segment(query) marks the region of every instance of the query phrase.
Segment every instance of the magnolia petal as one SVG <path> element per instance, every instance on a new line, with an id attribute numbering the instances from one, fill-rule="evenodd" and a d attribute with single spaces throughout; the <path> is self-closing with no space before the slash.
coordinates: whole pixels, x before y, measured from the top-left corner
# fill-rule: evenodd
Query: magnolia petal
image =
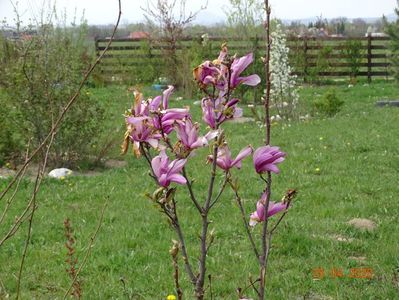
<path id="1" fill-rule="evenodd" d="M 159 141 L 157 139 L 151 138 L 149 139 L 147 139 L 147 141 L 151 146 L 152 147 L 155 149 L 159 148 L 158 147 Z"/>
<path id="2" fill-rule="evenodd" d="M 161 158 L 158 154 L 158 156 L 154 157 L 151 162 L 151 164 L 153 171 L 155 175 L 155 176 L 160 177 L 161 173 L 160 175 L 161 165 Z"/>
<path id="3" fill-rule="evenodd" d="M 235 159 L 234 160 L 233 159 L 232 166 L 237 166 L 239 169 L 241 166 L 241 164 L 239 168 L 238 163 L 246 157 L 249 156 L 252 152 L 252 147 L 250 146 L 248 146 L 243 149 L 242 149 Z"/>
<path id="4" fill-rule="evenodd" d="M 168 176 L 168 180 L 172 182 L 174 182 L 178 184 L 186 184 L 187 181 L 186 180 L 181 174 L 175 174 Z"/>
<path id="5" fill-rule="evenodd" d="M 166 174 L 160 174 L 162 175 L 158 177 L 158 182 L 161 186 L 165 187 L 169 186 L 170 182 L 170 181 L 167 176 Z"/>
<path id="6" fill-rule="evenodd" d="M 256 74 L 251 75 L 246 77 L 241 77 L 237 78 L 238 83 L 241 83 L 250 86 L 254 86 L 258 85 L 261 81 L 261 78 Z"/>
<path id="7" fill-rule="evenodd" d="M 286 209 L 287 208 L 287 204 L 282 202 L 276 203 L 274 202 L 270 202 L 268 211 L 267 216 L 270 217 Z"/>
<path id="8" fill-rule="evenodd" d="M 158 110 L 161 102 L 162 98 L 161 96 L 156 96 L 149 104 L 149 108 L 151 111 L 155 111 Z"/>
<path id="9" fill-rule="evenodd" d="M 248 54 L 242 57 L 234 59 L 233 64 L 232 62 L 231 68 L 235 74 L 236 73 L 238 77 L 252 62 L 253 60 L 253 53 L 248 53 Z"/>
<path id="10" fill-rule="evenodd" d="M 212 130 L 210 131 L 204 136 L 207 141 L 209 142 L 209 141 L 214 139 L 219 136 L 219 130 Z"/>
<path id="11" fill-rule="evenodd" d="M 168 108 L 169 98 L 171 93 L 173 92 L 174 88 L 171 84 L 170 86 L 169 84 L 168 89 L 166 89 L 163 93 L 162 101 L 163 105 L 163 109 L 167 109 Z"/>
<path id="12" fill-rule="evenodd" d="M 259 222 L 257 220 L 250 218 L 249 223 L 250 226 L 252 227 L 256 226 Z"/>
<path id="13" fill-rule="evenodd" d="M 195 142 L 191 144 L 190 148 L 193 149 L 199 148 L 208 145 L 208 140 L 204 137 L 199 137 Z"/>
<path id="14" fill-rule="evenodd" d="M 185 159 L 176 159 L 178 160 L 174 160 L 169 166 L 169 174 L 172 174 L 180 172 L 186 163 L 188 161 Z"/>

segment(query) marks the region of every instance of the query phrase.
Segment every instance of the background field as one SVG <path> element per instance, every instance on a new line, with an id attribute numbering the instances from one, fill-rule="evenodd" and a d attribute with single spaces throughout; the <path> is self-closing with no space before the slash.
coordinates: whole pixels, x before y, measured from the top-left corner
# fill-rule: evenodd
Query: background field
<path id="1" fill-rule="evenodd" d="M 281 174 L 274 177 L 272 196 L 278 200 L 288 188 L 296 188 L 299 193 L 290 212 L 275 235 L 270 260 L 270 271 L 267 284 L 269 299 L 397 299 L 399 290 L 399 232 L 398 228 L 399 162 L 399 108 L 376 108 L 375 100 L 399 98 L 399 88 L 395 83 L 376 83 L 371 85 L 359 83 L 353 87 L 342 85 L 333 87 L 345 103 L 341 112 L 334 118 L 313 118 L 307 121 L 273 124 L 272 143 L 279 146 L 289 154 L 281 167 Z M 128 161 L 127 167 L 103 170 L 92 176 L 74 176 L 61 181 L 46 179 L 41 190 L 23 282 L 22 299 L 60 299 L 71 281 L 66 274 L 66 254 L 63 222 L 66 217 L 70 218 L 77 239 L 76 252 L 80 262 L 89 239 L 96 227 L 103 204 L 109 198 L 103 224 L 86 267 L 81 274 L 84 299 L 163 299 L 174 290 L 172 268 L 168 252 L 174 235 L 164 218 L 143 194 L 154 190 L 155 186 L 147 177 L 144 161 L 135 159 L 131 153 L 121 158 L 116 145 L 111 152 L 112 157 Z M 216 234 L 216 240 L 210 251 L 208 259 L 215 299 L 235 299 L 235 289 L 248 285 L 248 275 L 257 276 L 256 264 L 243 229 L 238 209 L 230 193 L 226 193 L 211 216 Z M 89 92 L 107 107 L 109 135 L 123 136 L 123 113 L 132 101 L 126 87 L 112 86 L 107 88 L 90 89 Z M 0 298 L 15 294 L 15 283 L 27 228 L 25 224 L 21 231 L 0 249 L 0 284 L 7 288 Z M 264 133 L 255 122 L 225 125 L 234 155 L 247 144 L 262 145 Z M 199 224 L 195 211 L 185 194 L 179 193 L 181 221 L 187 237 L 190 257 L 194 265 L 196 261 Z M 251 159 L 245 159 L 241 172 L 233 171 L 241 179 L 241 189 L 247 212 L 253 210 L 263 185 L 253 171 Z M 196 157 L 188 166 L 189 172 L 196 180 L 194 187 L 199 194 L 204 195 L 210 167 L 202 168 L 208 149 L 201 149 Z M 305 86 L 300 89 L 303 114 L 311 109 L 311 103 L 332 87 L 313 87 Z M 346 223 L 353 218 L 366 218 L 375 221 L 378 227 L 372 232 L 360 232 Z M 373 269 L 374 276 L 372 280 L 348 278 L 349 270 L 356 267 L 369 267 Z M 25 204 L 33 184 L 27 178 L 23 183 L 23 191 L 14 210 L 16 214 Z M 200 120 L 200 110 L 190 98 L 173 105 L 189 105 L 195 118 Z M 317 268 L 325 268 L 326 276 L 321 280 L 313 280 L 311 271 Z M 187 300 L 191 298 L 192 292 L 184 273 L 182 283 Z M 334 268 L 342 269 L 346 278 L 332 278 L 329 272 Z M 7 229 L 12 220 L 11 216 L 2 230 Z M 0 189 L 5 187 L 6 181 L 0 180 Z M 155 93 L 144 88 L 146 95 Z M 121 279 L 126 282 L 125 291 Z M 354 259 L 365 256 L 364 260 Z M 246 117 L 251 113 L 245 110 Z"/>

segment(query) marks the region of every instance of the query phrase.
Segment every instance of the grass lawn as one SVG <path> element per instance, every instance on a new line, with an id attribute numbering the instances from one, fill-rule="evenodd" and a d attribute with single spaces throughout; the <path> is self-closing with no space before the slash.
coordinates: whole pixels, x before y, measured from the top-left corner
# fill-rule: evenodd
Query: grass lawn
<path id="1" fill-rule="evenodd" d="M 292 208 L 274 236 L 267 282 L 269 299 L 399 299 L 399 204 L 399 108 L 376 108 L 375 100 L 399 98 L 399 87 L 393 83 L 375 83 L 366 86 L 361 83 L 351 88 L 344 85 L 335 87 L 339 97 L 345 101 L 343 108 L 335 118 L 318 118 L 289 124 L 281 123 L 272 126 L 272 144 L 280 146 L 288 155 L 286 161 L 280 165 L 281 174 L 273 177 L 273 199 L 280 199 L 288 188 L 295 188 L 299 193 Z M 129 164 L 123 168 L 106 170 L 97 176 L 74 176 L 61 181 L 46 178 L 39 195 L 38 209 L 34 220 L 32 240 L 26 261 L 22 290 L 22 299 L 61 299 L 71 281 L 66 272 L 66 253 L 63 220 L 69 216 L 76 236 L 76 254 L 81 263 L 91 235 L 95 230 L 104 202 L 109 198 L 102 226 L 87 264 L 80 276 L 84 299 L 163 299 L 174 291 L 172 262 L 168 253 L 174 234 L 165 219 L 143 194 L 154 190 L 155 184 L 149 180 L 143 159 L 137 160 L 130 154 L 120 158 L 117 147 L 111 151 L 111 156 L 126 160 Z M 231 193 L 227 191 L 210 215 L 216 238 L 208 257 L 208 274 L 212 274 L 212 289 L 215 299 L 236 299 L 236 288 L 248 286 L 248 275 L 258 276 L 257 264 L 245 235 L 238 208 Z M 27 230 L 26 223 L 16 236 L 8 241 L 0 250 L 0 298 L 15 294 L 17 276 Z M 123 111 L 131 105 L 125 88 L 115 86 L 89 91 L 108 106 L 110 135 L 119 134 L 122 142 Z M 179 186 L 180 220 L 186 233 L 189 255 L 195 267 L 198 250 L 199 219 L 185 192 L 184 186 Z M 239 124 L 227 123 L 225 127 L 234 156 L 247 144 L 257 147 L 263 143 L 264 131 L 253 122 Z M 241 192 L 248 213 L 253 210 L 264 185 L 254 172 L 251 158 L 246 158 L 241 171 L 232 171 L 241 180 Z M 209 149 L 201 149 L 188 166 L 189 174 L 196 179 L 194 187 L 198 195 L 205 197 L 210 167 L 202 168 Z M 0 228 L 1 236 L 25 204 L 33 184 L 26 179 L 6 224 Z M 309 108 L 308 104 L 331 87 L 303 87 L 300 92 L 304 112 Z M 372 232 L 358 230 L 346 223 L 353 218 L 368 218 L 378 225 Z M 371 268 L 374 275 L 372 279 L 350 278 L 352 268 Z M 193 292 L 184 273 L 181 280 L 186 299 L 192 299 Z M 190 105 L 194 116 L 200 120 L 200 108 L 188 100 L 182 100 L 178 105 Z M 324 269 L 325 277 L 317 281 L 312 277 L 317 269 Z M 342 277 L 333 277 L 333 270 L 344 272 Z M 7 181 L 1 180 L 0 188 L 4 188 Z M 260 233 L 260 225 L 253 230 Z"/>

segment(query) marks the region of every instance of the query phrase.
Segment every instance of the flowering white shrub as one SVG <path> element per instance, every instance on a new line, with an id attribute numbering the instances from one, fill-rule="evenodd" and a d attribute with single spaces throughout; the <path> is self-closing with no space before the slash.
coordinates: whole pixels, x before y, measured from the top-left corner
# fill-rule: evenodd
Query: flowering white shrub
<path id="1" fill-rule="evenodd" d="M 271 84 L 271 90 L 270 92 L 272 105 L 277 109 L 277 113 L 283 118 L 288 119 L 295 116 L 295 111 L 299 98 L 296 88 L 296 75 L 292 75 L 292 70 L 289 64 L 288 53 L 289 55 L 289 49 L 286 45 L 286 36 L 282 30 L 280 25 L 278 24 L 275 30 L 271 35 L 272 40 L 270 58 Z"/>

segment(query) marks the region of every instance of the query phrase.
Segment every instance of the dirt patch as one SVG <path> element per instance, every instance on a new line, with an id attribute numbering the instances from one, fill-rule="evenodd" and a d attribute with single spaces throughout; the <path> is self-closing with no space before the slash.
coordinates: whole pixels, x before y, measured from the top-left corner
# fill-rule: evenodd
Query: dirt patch
<path id="1" fill-rule="evenodd" d="M 331 236 L 330 237 L 330 238 L 340 242 L 347 242 L 349 243 L 354 241 L 354 239 L 352 238 L 346 237 L 339 235 L 333 235 Z"/>
<path id="2" fill-rule="evenodd" d="M 0 168 L 0 178 L 14 177 L 12 176 L 14 176 L 16 172 L 13 170 L 6 168 Z"/>
<path id="3" fill-rule="evenodd" d="M 123 160 L 124 161 L 120 160 L 110 159 L 111 160 L 107 160 L 104 164 L 106 168 L 122 168 L 127 166 L 127 162 Z"/>
<path id="4" fill-rule="evenodd" d="M 242 124 L 240 123 L 254 122 L 254 119 L 253 118 L 245 117 L 241 117 L 239 118 L 235 118 L 230 121 L 230 122 L 235 123 Z"/>
<path id="5" fill-rule="evenodd" d="M 336 234 L 332 235 L 324 235 L 326 236 L 312 234 L 312 236 L 313 238 L 326 239 L 332 240 L 340 242 L 350 243 L 354 241 L 354 238 L 351 238 Z"/>
<path id="6" fill-rule="evenodd" d="M 366 261 L 366 257 L 361 256 L 357 257 L 355 256 L 351 256 L 349 257 L 348 258 L 348 259 L 353 260 L 360 262 L 364 262 Z"/>
<path id="7" fill-rule="evenodd" d="M 376 227 L 377 226 L 375 222 L 371 220 L 367 219 L 357 218 L 355 218 L 349 221 L 348 220 L 348 224 L 362 231 L 373 231 Z"/>

